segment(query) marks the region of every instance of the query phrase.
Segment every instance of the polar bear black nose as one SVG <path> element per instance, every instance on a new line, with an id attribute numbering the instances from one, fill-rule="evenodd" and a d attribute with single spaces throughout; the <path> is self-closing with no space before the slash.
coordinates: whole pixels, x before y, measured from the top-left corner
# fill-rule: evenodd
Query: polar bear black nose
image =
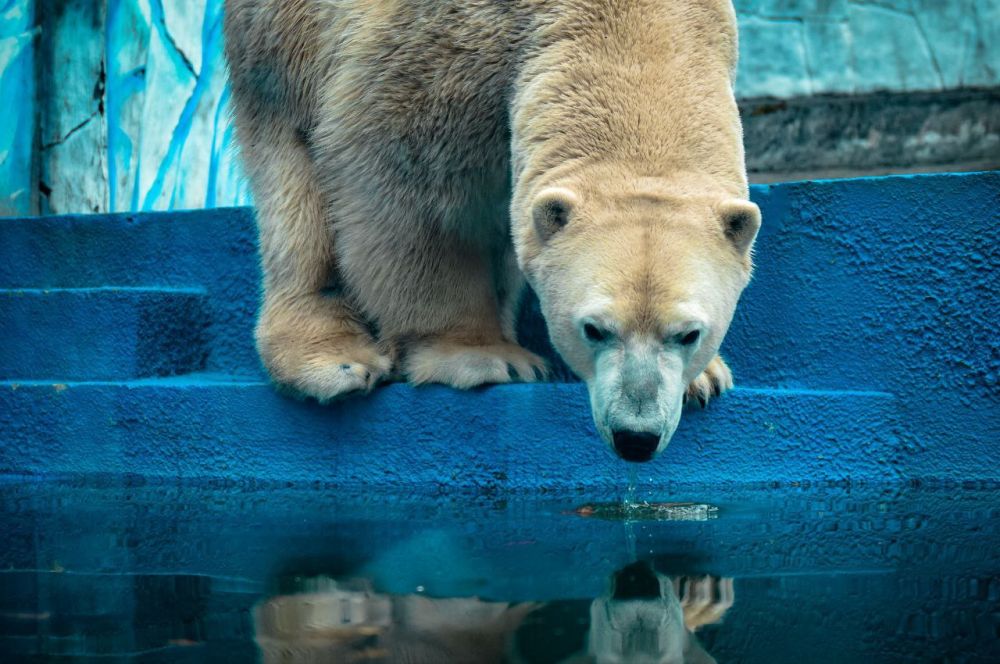
<path id="1" fill-rule="evenodd" d="M 651 460 L 660 442 L 660 436 L 656 434 L 627 431 L 614 431 L 613 436 L 613 443 L 615 451 L 622 459 L 632 462 L 643 462 Z"/>

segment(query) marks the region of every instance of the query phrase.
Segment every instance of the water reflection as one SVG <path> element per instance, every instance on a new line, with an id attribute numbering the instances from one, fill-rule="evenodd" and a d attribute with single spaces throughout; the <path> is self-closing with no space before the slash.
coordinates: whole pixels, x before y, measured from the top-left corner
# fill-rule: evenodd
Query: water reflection
<path id="1" fill-rule="evenodd" d="M 420 594 L 392 595 L 376 592 L 366 579 L 340 581 L 321 576 L 305 580 L 300 592 L 269 597 L 254 608 L 256 641 L 265 663 L 344 662 L 432 664 L 506 662 L 527 664 L 544 662 L 665 664 L 715 662 L 695 636 L 700 627 L 719 622 L 735 601 L 732 578 L 672 576 L 659 572 L 645 562 L 635 562 L 611 574 L 604 594 L 588 602 L 512 603 L 487 601 L 477 598 L 432 598 Z"/>
<path id="2" fill-rule="evenodd" d="M 616 509 L 575 496 L 549 501 L 458 497 L 401 499 L 318 490 L 156 485 L 138 486 L 54 484 L 34 481 L 0 483 L 0 662 L 77 661 L 194 662 L 442 662 L 712 661 L 769 664 L 947 661 L 992 664 L 1000 661 L 1000 513 L 997 490 L 883 487 L 766 491 L 735 488 L 674 497 L 719 505 L 716 518 L 624 522 Z M 538 601 L 508 604 L 497 599 Z"/>

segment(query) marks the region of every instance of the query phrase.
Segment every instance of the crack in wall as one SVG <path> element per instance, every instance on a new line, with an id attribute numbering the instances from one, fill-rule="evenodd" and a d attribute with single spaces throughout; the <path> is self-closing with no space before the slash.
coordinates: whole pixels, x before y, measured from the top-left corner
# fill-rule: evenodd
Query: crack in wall
<path id="1" fill-rule="evenodd" d="M 81 122 L 72 128 L 63 136 L 51 142 L 42 144 L 41 147 L 42 151 L 48 150 L 65 142 L 76 133 L 83 128 L 92 120 L 101 114 L 101 109 L 98 109 Z"/>
<path id="2" fill-rule="evenodd" d="M 93 99 L 98 102 L 98 107 L 97 111 L 100 115 L 104 115 L 105 107 L 104 108 L 106 89 L 106 72 L 105 61 L 102 59 L 100 63 L 100 67 L 97 81 L 92 94 Z"/>
<path id="3" fill-rule="evenodd" d="M 166 38 L 170 45 L 177 53 L 186 67 L 192 75 L 197 76 L 194 66 L 186 54 L 175 41 L 169 31 L 164 25 L 163 34 L 165 38 Z"/>
<path id="4" fill-rule="evenodd" d="M 177 43 L 167 27 L 164 8 L 161 0 L 152 0 L 151 5 L 151 9 L 153 10 L 152 19 L 161 35 L 172 50 L 179 57 L 186 68 L 196 79 L 199 75 L 196 71 L 191 61 L 183 50 Z"/>

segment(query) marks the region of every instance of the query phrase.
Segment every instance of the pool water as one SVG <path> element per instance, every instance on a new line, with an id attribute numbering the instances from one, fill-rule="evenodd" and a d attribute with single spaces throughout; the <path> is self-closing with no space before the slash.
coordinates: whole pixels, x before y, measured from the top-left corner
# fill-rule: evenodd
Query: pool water
<path id="1" fill-rule="evenodd" d="M 994 485 L 709 487 L 636 488 L 637 511 L 620 509 L 620 496 L 577 493 L 568 495 L 462 494 L 449 489 L 358 494 L 337 487 L 155 482 L 136 478 L 78 481 L 0 480 L 0 662 L 71 661 L 202 662 L 769 662 L 999 662 L 1000 649 L 1000 488 Z"/>

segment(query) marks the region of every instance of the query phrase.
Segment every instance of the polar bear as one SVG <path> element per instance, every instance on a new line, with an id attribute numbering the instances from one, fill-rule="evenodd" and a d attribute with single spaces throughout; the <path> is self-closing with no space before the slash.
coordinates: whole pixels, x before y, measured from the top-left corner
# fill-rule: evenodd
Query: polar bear
<path id="1" fill-rule="evenodd" d="M 257 208 L 264 291 L 256 334 L 258 352 L 275 383 L 324 403 L 398 375 L 414 383 L 444 383 L 458 388 L 544 378 L 545 362 L 515 341 L 515 314 L 525 281 L 536 291 L 554 348 L 588 386 L 597 431 L 627 461 L 649 461 L 669 443 L 687 398 L 704 402 L 732 386 L 731 373 L 717 352 L 751 272 L 751 252 L 761 212 L 748 199 L 741 126 L 733 91 L 737 44 L 734 10 L 726 0 L 226 0 L 225 30 L 236 130 Z"/>

